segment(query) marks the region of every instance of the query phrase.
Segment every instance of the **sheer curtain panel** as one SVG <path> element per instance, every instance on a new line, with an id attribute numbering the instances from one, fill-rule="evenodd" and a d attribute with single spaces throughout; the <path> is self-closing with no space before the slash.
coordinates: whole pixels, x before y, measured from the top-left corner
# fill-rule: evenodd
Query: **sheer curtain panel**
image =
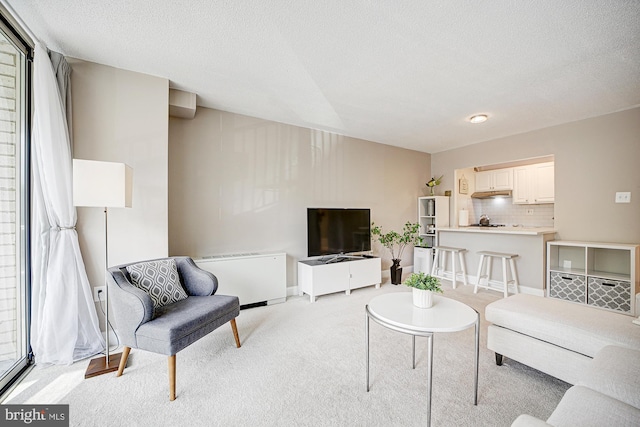
<path id="1" fill-rule="evenodd" d="M 103 350 L 105 344 L 100 329 L 91 291 L 79 247 L 78 238 L 75 228 L 76 214 L 72 198 L 72 162 L 69 135 L 65 113 L 52 64 L 45 48 L 36 43 L 34 58 L 34 108 L 32 140 L 32 307 L 31 340 L 36 362 L 42 364 L 66 364 L 95 355 Z"/>

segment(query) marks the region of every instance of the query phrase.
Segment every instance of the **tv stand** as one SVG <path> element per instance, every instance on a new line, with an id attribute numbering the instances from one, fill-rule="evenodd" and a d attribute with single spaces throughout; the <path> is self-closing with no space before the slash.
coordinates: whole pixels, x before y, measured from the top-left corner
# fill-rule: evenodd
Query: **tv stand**
<path id="1" fill-rule="evenodd" d="M 344 291 L 348 296 L 353 289 L 374 285 L 379 289 L 381 282 L 381 259 L 376 257 L 362 256 L 337 255 L 328 260 L 323 258 L 300 261 L 298 263 L 298 292 L 300 296 L 308 293 L 311 303 L 315 302 L 317 296 Z"/>

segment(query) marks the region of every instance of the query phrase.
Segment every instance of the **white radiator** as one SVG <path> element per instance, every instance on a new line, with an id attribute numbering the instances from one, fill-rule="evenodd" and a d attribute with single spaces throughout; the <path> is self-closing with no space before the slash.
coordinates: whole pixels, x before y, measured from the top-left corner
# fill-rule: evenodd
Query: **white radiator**
<path id="1" fill-rule="evenodd" d="M 199 267 L 214 274 L 218 280 L 218 289 L 217 294 L 238 296 L 241 306 L 266 302 L 270 304 L 286 301 L 287 286 L 286 279 L 286 253 L 264 254 L 251 253 L 244 254 L 213 256 L 193 260 Z"/>

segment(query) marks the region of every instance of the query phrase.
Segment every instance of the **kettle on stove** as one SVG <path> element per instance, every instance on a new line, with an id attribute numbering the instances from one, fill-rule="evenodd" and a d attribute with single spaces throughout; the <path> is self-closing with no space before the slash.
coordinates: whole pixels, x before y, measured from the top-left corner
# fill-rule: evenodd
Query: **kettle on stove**
<path id="1" fill-rule="evenodd" d="M 490 224 L 490 219 L 486 214 L 482 214 L 479 220 L 479 225 L 482 226 L 489 226 Z"/>

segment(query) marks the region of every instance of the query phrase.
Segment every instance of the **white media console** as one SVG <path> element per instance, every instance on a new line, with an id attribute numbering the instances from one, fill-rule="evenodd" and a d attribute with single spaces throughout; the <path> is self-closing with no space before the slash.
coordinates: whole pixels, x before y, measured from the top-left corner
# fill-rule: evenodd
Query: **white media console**
<path id="1" fill-rule="evenodd" d="M 303 260 L 298 262 L 298 289 L 299 295 L 308 294 L 311 302 L 315 302 L 317 296 L 344 291 L 348 296 L 351 290 L 363 287 L 374 285 L 379 289 L 381 282 L 381 261 L 379 257 L 342 257 L 341 261 L 328 263 L 322 259 Z"/>
<path id="2" fill-rule="evenodd" d="M 286 253 L 264 254 L 251 253 L 247 254 L 212 256 L 193 260 L 199 267 L 214 274 L 218 280 L 218 294 L 239 296 L 241 306 L 263 303 L 270 304 L 284 302 L 287 294 L 286 271 Z"/>

